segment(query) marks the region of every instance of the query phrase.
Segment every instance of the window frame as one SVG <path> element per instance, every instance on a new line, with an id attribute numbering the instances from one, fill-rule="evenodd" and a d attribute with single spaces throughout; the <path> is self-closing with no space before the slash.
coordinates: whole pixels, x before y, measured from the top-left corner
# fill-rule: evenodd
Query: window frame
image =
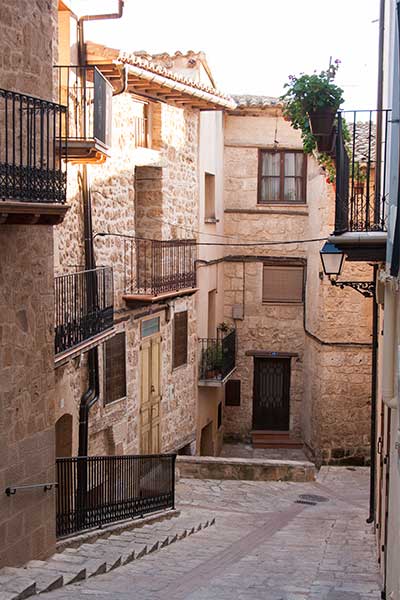
<path id="1" fill-rule="evenodd" d="M 174 370 L 188 365 L 188 352 L 189 348 L 188 339 L 188 322 L 189 324 L 188 315 L 188 311 L 187 309 L 174 313 L 173 324 L 172 347 L 172 370 Z M 181 315 L 186 313 L 186 346 L 185 361 L 178 364 L 176 364 L 176 321 L 177 315 Z"/>
<path id="2" fill-rule="evenodd" d="M 115 336 L 113 336 L 104 342 L 103 347 L 103 405 L 106 407 L 116 402 L 126 399 L 127 395 L 127 362 L 126 331 L 117 332 Z M 107 351 L 107 343 L 117 337 L 123 335 L 124 343 L 124 356 L 125 390 L 125 394 L 111 400 L 107 400 L 108 395 L 107 392 L 107 355 L 109 351 Z"/>
<path id="3" fill-rule="evenodd" d="M 263 305 L 284 304 L 291 305 L 298 305 L 296 306 L 304 305 L 305 299 L 306 277 L 306 265 L 301 262 L 286 262 L 284 263 L 280 262 L 264 261 L 262 264 L 262 283 L 261 296 Z M 302 269 L 302 287 L 301 300 L 276 299 L 272 300 L 266 299 L 264 297 L 264 278 L 265 268 L 286 269 L 291 269 L 295 268 L 298 269 Z"/>
<path id="4" fill-rule="evenodd" d="M 258 148 L 258 172 L 257 195 L 257 205 L 267 205 L 271 204 L 278 205 L 303 205 L 307 203 L 307 156 L 302 149 L 290 149 L 288 148 L 276 150 L 269 148 Z M 292 201 L 284 199 L 284 182 L 285 178 L 284 169 L 284 159 L 285 153 L 303 154 L 303 165 L 301 177 L 302 179 L 302 200 L 296 200 Z M 280 167 L 279 200 L 261 200 L 262 179 L 263 177 L 262 170 L 262 158 L 265 153 L 276 154 L 280 154 Z"/>

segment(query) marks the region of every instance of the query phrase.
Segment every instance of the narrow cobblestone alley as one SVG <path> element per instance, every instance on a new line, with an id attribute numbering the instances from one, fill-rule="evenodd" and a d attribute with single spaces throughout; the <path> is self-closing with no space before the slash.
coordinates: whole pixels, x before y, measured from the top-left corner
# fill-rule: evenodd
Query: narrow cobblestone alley
<path id="1" fill-rule="evenodd" d="M 364 600 L 381 598 L 372 526 L 366 525 L 368 493 L 368 469 L 326 468 L 321 469 L 316 483 L 181 480 L 178 485 L 178 508 L 184 513 L 196 511 L 217 517 L 215 526 L 107 574 L 46 594 L 48 600 L 73 600 L 85 597 L 104 599 L 179 600 Z"/>

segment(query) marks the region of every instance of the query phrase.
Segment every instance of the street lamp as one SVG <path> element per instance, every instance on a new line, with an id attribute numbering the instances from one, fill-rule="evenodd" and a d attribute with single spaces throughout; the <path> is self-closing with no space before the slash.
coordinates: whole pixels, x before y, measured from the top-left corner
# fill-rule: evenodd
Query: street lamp
<path id="1" fill-rule="evenodd" d="M 341 273 L 343 265 L 345 259 L 345 255 L 343 251 L 342 251 L 333 244 L 329 242 L 326 242 L 323 247 L 320 251 L 320 256 L 323 268 L 324 274 L 328 276 L 332 280 L 333 277 L 337 278 Z"/>
<path id="2" fill-rule="evenodd" d="M 340 287 L 342 290 L 345 287 L 350 287 L 361 294 L 365 297 L 369 298 L 374 296 L 375 288 L 375 281 L 338 281 L 337 279 L 340 275 L 342 270 L 345 258 L 345 253 L 330 242 L 326 242 L 320 252 L 320 256 L 323 268 L 324 274 L 328 276 L 332 285 Z"/>

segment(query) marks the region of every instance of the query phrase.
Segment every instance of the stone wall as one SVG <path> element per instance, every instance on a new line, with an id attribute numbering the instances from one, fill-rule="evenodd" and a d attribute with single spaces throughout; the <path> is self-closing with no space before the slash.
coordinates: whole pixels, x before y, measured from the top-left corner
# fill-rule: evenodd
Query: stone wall
<path id="1" fill-rule="evenodd" d="M 54 381 L 53 362 L 54 334 L 53 309 L 53 233 L 51 227 L 45 226 L 0 225 L 0 250 L 2 258 L 0 272 L 0 478 L 2 493 L 0 497 L 0 566 L 21 564 L 32 558 L 43 558 L 55 549 L 55 515 L 54 490 L 44 493 L 42 489 L 19 492 L 9 498 L 3 493 L 6 487 L 54 481 Z M 46 99 L 53 99 L 53 66 L 57 56 L 57 16 L 55 0 L 44 3 L 40 0 L 28 3 L 24 0 L 4 0 L 1 5 L 0 34 L 0 75 L 1 87 Z"/>
<path id="2" fill-rule="evenodd" d="M 94 232 L 120 235 L 96 235 L 94 245 L 97 266 L 113 266 L 114 282 L 115 332 L 125 331 L 126 337 L 126 370 L 127 396 L 108 405 L 104 401 L 104 362 L 103 347 L 99 346 L 100 384 L 100 398 L 90 411 L 89 454 L 130 454 L 140 452 L 140 380 L 141 315 L 148 314 L 148 306 L 132 309 L 122 300 L 125 291 L 135 287 L 136 271 L 134 236 L 157 239 L 185 238 L 193 236 L 197 225 L 197 147 L 198 113 L 157 104 L 153 104 L 153 145 L 159 152 L 158 167 L 143 165 L 144 153 L 140 154 L 140 166 L 136 161 L 138 155 L 135 150 L 134 123 L 136 103 L 130 94 L 123 94 L 113 98 L 113 135 L 111 155 L 104 164 L 89 167 Z M 156 305 L 151 308 L 153 316 L 160 316 L 162 370 L 161 377 L 161 451 L 177 450 L 195 439 L 197 379 L 195 309 L 192 297 L 169 301 L 171 318 L 174 311 L 188 309 L 188 364 L 172 370 L 172 346 L 173 318 L 166 319 L 166 312 Z M 79 166 L 72 166 L 69 172 L 69 189 L 71 209 L 64 223 L 57 228 L 56 254 L 58 258 L 57 271 L 60 273 L 75 269 L 84 263 L 83 228 L 83 206 L 79 186 Z M 65 413 L 73 414 L 73 447 L 76 454 L 80 397 L 87 387 L 87 372 L 86 355 L 78 359 L 74 359 L 56 369 L 58 406 L 57 419 Z"/>
<path id="3" fill-rule="evenodd" d="M 229 261 L 225 260 L 225 320 L 232 319 L 232 306 L 243 306 L 244 320 L 237 320 L 238 352 L 236 378 L 241 379 L 241 407 L 225 407 L 225 433 L 230 437 L 248 439 L 252 426 L 253 358 L 245 353 L 254 350 L 296 353 L 291 360 L 290 403 L 290 431 L 296 437 L 303 439 L 318 462 L 364 462 L 368 455 L 370 406 L 371 316 L 371 302 L 353 290 L 333 288 L 327 279 L 322 277 L 319 252 L 322 242 L 304 244 L 296 243 L 270 246 L 228 247 Z M 298 205 L 257 204 L 258 148 L 281 149 L 301 149 L 300 137 L 281 116 L 277 107 L 264 110 L 239 111 L 225 117 L 225 233 L 239 243 L 291 241 L 326 237 L 332 230 L 334 219 L 334 188 L 325 182 L 325 174 L 312 157 L 307 158 L 307 202 Z M 304 261 L 306 272 L 305 301 L 303 305 L 271 304 L 262 302 L 262 265 L 265 258 L 278 260 L 293 259 Z M 372 278 L 371 266 L 347 262 L 342 275 L 343 279 L 367 280 Z"/>

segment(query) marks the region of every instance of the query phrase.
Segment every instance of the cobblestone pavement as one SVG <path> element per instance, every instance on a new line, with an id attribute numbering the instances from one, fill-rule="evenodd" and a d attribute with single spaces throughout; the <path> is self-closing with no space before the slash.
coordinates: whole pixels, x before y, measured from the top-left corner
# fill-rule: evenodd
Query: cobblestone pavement
<path id="1" fill-rule="evenodd" d="M 178 485 L 178 506 L 182 511 L 207 510 L 217 518 L 215 526 L 107 574 L 46 594 L 46 600 L 110 599 L 129 600 L 363 600 L 380 598 L 379 576 L 375 558 L 373 527 L 366 524 L 368 492 L 368 469 L 326 468 L 321 469 L 316 483 L 189 480 L 181 480 Z M 301 494 L 312 494 L 320 497 L 315 505 L 295 503 Z"/>

